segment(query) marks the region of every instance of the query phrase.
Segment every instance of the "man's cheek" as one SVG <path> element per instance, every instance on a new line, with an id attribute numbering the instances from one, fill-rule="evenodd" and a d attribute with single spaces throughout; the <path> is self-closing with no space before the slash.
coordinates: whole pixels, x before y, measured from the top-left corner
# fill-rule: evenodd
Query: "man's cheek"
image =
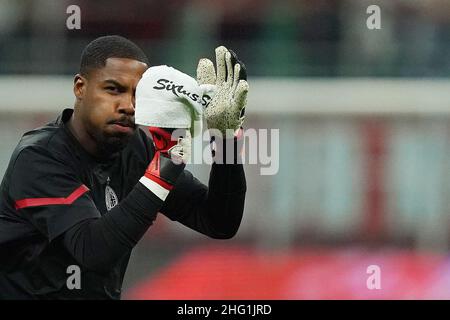
<path id="1" fill-rule="evenodd" d="M 113 103 L 114 97 L 112 95 L 105 91 L 101 91 L 96 94 L 92 96 L 92 104 L 95 108 L 96 109 L 102 109 L 107 108 Z"/>
<path id="2" fill-rule="evenodd" d="M 116 104 L 120 99 L 118 95 L 113 95 L 109 93 L 105 92 L 101 92 L 103 93 L 97 96 L 97 103 L 103 107 L 106 108 L 110 107 Z"/>

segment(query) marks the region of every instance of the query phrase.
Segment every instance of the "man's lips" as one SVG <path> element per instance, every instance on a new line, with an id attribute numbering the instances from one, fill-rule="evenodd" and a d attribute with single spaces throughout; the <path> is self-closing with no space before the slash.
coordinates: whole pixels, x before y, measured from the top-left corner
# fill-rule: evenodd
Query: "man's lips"
<path id="1" fill-rule="evenodd" d="M 127 133 L 133 132 L 134 131 L 136 127 L 135 124 L 130 121 L 116 121 L 109 124 L 115 129 L 113 130 L 117 131 Z"/>

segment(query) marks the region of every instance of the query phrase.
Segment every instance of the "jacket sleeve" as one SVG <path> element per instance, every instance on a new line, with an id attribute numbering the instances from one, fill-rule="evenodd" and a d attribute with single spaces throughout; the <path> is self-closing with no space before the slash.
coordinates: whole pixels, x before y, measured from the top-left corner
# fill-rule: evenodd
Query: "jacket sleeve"
<path id="1" fill-rule="evenodd" d="M 17 214 L 28 220 L 37 230 L 51 241 L 74 225 L 83 220 L 101 217 L 91 198 L 88 187 L 79 179 L 74 170 L 56 155 L 41 147 L 32 146 L 24 149 L 20 152 L 14 164 L 10 179 L 9 195 L 14 203 Z"/>
<path id="2" fill-rule="evenodd" d="M 153 222 L 163 202 L 138 181 L 134 187 L 128 195 L 116 206 L 105 215 L 101 215 L 91 197 L 91 192 L 87 186 L 82 183 L 75 170 L 65 163 L 61 158 L 45 149 L 38 147 L 30 147 L 21 151 L 14 165 L 10 185 L 10 196 L 14 203 L 17 214 L 23 217 L 51 242 L 61 240 L 67 250 L 77 261 L 81 265 L 89 269 L 99 272 L 107 272 L 120 258 L 129 253 Z"/>
<path id="3" fill-rule="evenodd" d="M 210 174 L 209 182 L 207 187 L 192 175 L 189 171 L 185 170 L 182 175 L 178 180 L 174 188 L 167 198 L 161 210 L 161 212 L 172 220 L 178 221 L 186 226 L 210 237 L 218 239 L 228 239 L 233 237 L 237 233 L 242 219 L 244 208 L 246 189 L 246 181 L 243 166 L 242 164 L 219 164 L 213 163 Z"/>

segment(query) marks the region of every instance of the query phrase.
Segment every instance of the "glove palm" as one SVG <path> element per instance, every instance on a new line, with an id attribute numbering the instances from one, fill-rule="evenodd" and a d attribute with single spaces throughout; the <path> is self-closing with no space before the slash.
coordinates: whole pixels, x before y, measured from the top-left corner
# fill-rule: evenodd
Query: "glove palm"
<path id="1" fill-rule="evenodd" d="M 209 59 L 200 59 L 197 69 L 197 80 L 200 85 L 205 84 L 212 84 L 216 86 L 216 91 L 209 104 L 204 111 L 204 115 L 209 129 L 218 129 L 225 137 L 227 129 L 235 131 L 241 127 L 245 118 L 244 114 L 249 86 L 245 79 L 241 79 L 242 67 L 240 63 L 233 64 L 233 56 L 225 47 L 221 46 L 216 49 L 216 54 L 217 76 L 213 64 Z"/>

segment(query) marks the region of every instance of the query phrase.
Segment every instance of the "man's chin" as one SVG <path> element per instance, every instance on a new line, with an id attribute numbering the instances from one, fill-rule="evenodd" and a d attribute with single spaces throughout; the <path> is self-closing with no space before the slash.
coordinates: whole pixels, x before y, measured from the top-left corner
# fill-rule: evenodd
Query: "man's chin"
<path id="1" fill-rule="evenodd" d="M 131 135 L 123 135 L 119 136 L 109 137 L 102 142 L 99 148 L 100 154 L 104 157 L 108 157 L 112 156 L 121 151 L 126 147 L 131 137 Z"/>

